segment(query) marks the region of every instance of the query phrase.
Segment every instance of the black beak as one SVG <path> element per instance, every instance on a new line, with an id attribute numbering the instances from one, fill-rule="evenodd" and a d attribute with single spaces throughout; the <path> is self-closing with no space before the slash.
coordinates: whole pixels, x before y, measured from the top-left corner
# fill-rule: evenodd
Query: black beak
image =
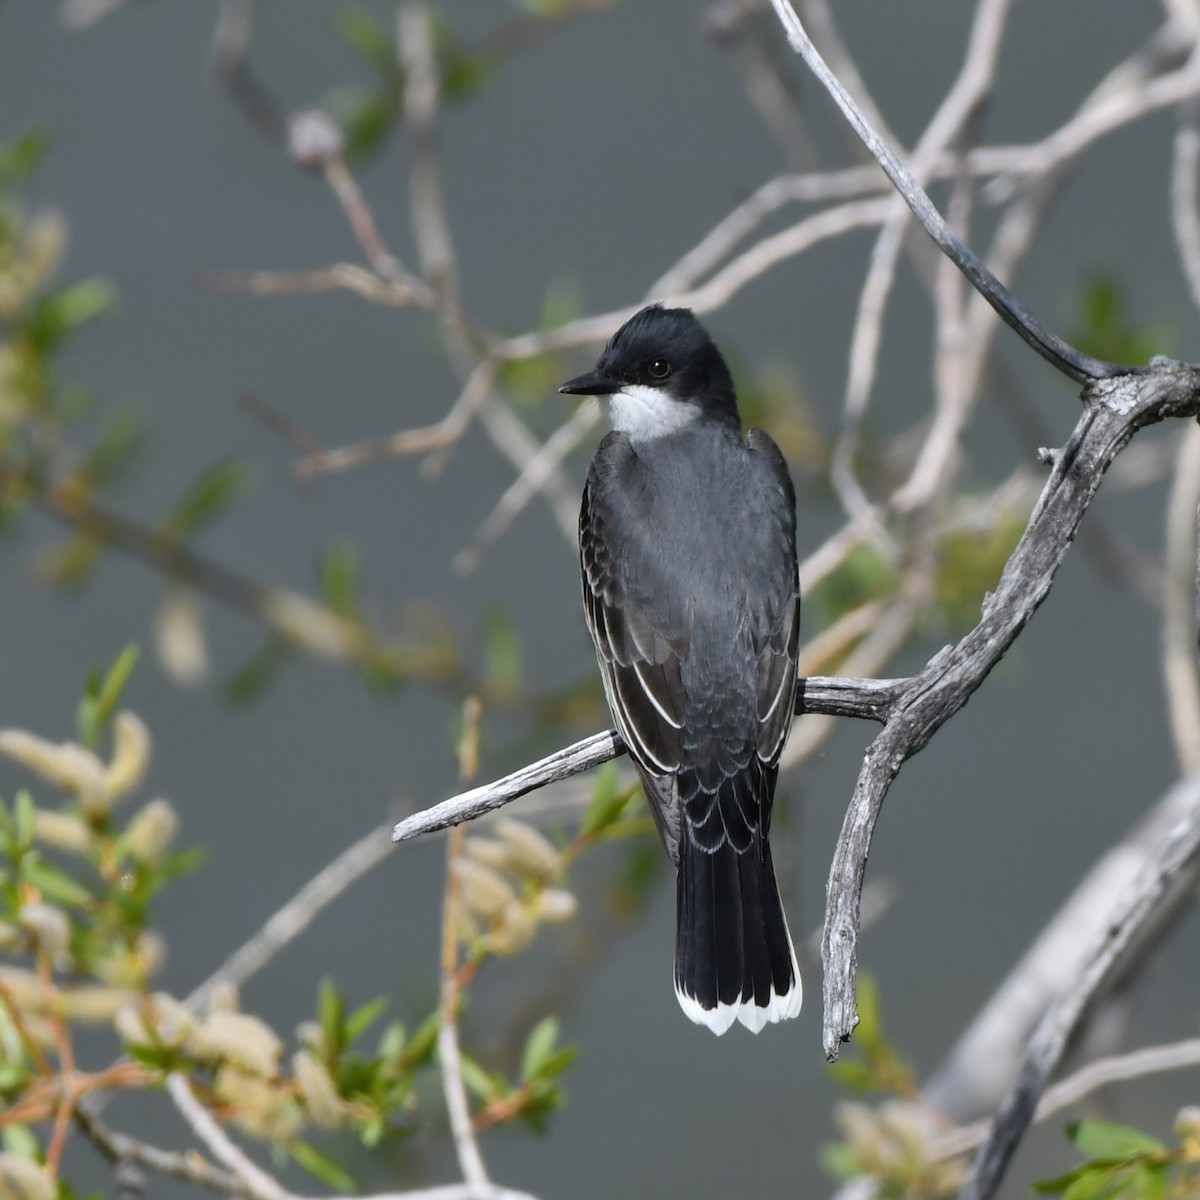
<path id="1" fill-rule="evenodd" d="M 610 377 L 598 371 L 592 371 L 576 377 L 561 385 L 558 390 L 560 393 L 576 395 L 610 395 L 620 391 L 620 384 Z"/>

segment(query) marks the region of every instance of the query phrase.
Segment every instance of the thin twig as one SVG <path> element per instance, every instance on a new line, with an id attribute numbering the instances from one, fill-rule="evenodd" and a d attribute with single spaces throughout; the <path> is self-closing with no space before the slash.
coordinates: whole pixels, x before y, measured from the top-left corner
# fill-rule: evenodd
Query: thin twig
<path id="1" fill-rule="evenodd" d="M 173 1073 L 167 1076 L 166 1089 L 176 1108 L 201 1143 L 205 1145 L 214 1158 L 240 1181 L 245 1195 L 254 1200 L 291 1200 L 281 1185 L 246 1156 L 232 1141 L 193 1092 L 189 1080 L 181 1074 Z"/>
<path id="2" fill-rule="evenodd" d="M 188 995 L 184 1003 L 194 1011 L 203 1010 L 214 987 L 224 984 L 242 985 L 262 968 L 312 923 L 316 916 L 385 858 L 392 847 L 388 834 L 392 825 L 391 821 L 375 828 L 345 849 L 314 876 L 286 903 L 268 919 L 262 927 L 205 980 Z"/>
<path id="3" fill-rule="evenodd" d="M 541 490 L 549 476 L 596 426 L 600 418 L 599 406 L 594 403 L 584 403 L 550 436 L 496 503 L 492 511 L 452 561 L 453 570 L 461 574 L 469 573 L 477 567 L 484 553 L 507 529 L 534 496 Z"/>
<path id="4" fill-rule="evenodd" d="M 1091 946 L 1080 975 L 1046 1013 L 1026 1051 L 1017 1081 L 997 1114 L 991 1134 L 977 1156 L 958 1200 L 989 1200 L 996 1193 L 1012 1155 L 1033 1116 L 1036 1104 L 1091 1001 L 1100 993 L 1120 965 L 1123 955 L 1145 927 L 1156 920 L 1160 903 L 1178 877 L 1193 865 L 1200 854 L 1200 772 L 1195 772 L 1175 786 L 1187 796 L 1188 814 L 1173 828 L 1138 878 L 1117 900 L 1107 925 Z"/>
<path id="5" fill-rule="evenodd" d="M 1162 666 L 1176 760 L 1185 773 L 1200 764 L 1200 672 L 1196 652 L 1196 582 L 1197 509 L 1200 504 L 1200 426 L 1190 424 L 1180 440 L 1175 475 L 1167 503 L 1163 592 Z"/>
<path id="6" fill-rule="evenodd" d="M 953 647 L 944 648 L 911 682 L 866 754 L 837 846 L 829 878 L 825 954 L 825 1051 L 831 1059 L 856 1025 L 855 984 L 857 957 L 857 903 L 875 823 L 890 788 L 905 761 L 918 752 L 952 715 L 960 710 L 1040 606 L 1110 463 L 1138 428 L 1167 417 L 1200 411 L 1200 369 L 1167 363 L 1154 373 L 1098 385 L 1066 447 L 1053 456 L 1054 467 L 1023 536 L 1006 564 L 995 592 L 985 599 L 979 624 Z"/>
<path id="7" fill-rule="evenodd" d="M 75 1111 L 75 1122 L 108 1161 L 116 1166 L 130 1162 L 137 1163 L 166 1176 L 198 1184 L 232 1196 L 244 1193 L 243 1183 L 233 1172 L 214 1167 L 193 1151 L 182 1152 L 165 1150 L 111 1129 L 84 1105 Z"/>
<path id="8" fill-rule="evenodd" d="M 587 738 L 491 783 L 457 795 L 410 816 L 396 825 L 392 835 L 393 841 L 404 841 L 482 816 L 533 790 L 594 768 L 626 752 L 618 733 L 610 730 Z M 811 678 L 802 682 L 797 702 L 797 712 L 817 712 L 883 721 L 906 681 L 857 679 Z"/>
<path id="9" fill-rule="evenodd" d="M 1034 1123 L 1041 1123 L 1104 1088 L 1121 1082 L 1200 1066 L 1200 1038 L 1192 1038 L 1095 1060 L 1046 1090 L 1039 1101 L 1032 1117 Z M 933 1153 L 936 1158 L 952 1158 L 978 1148 L 986 1142 L 995 1124 L 988 1118 L 953 1130 L 938 1138 Z"/>
<path id="10" fill-rule="evenodd" d="M 457 291 L 456 257 L 446 209 L 437 130 L 440 95 L 440 79 L 434 50 L 432 13 L 423 2 L 400 4 L 397 15 L 397 40 L 405 77 L 404 110 L 411 145 L 410 194 L 411 214 L 421 271 L 442 302 L 453 305 Z"/>
<path id="11" fill-rule="evenodd" d="M 445 887 L 442 908 L 438 1053 L 450 1126 L 460 1170 L 473 1200 L 485 1200 L 492 1194 L 492 1186 L 475 1137 L 462 1072 L 462 1061 L 458 1038 L 458 865 L 465 839 L 465 830 L 460 827 L 453 830 L 447 843 Z M 477 773 L 479 725 L 481 709 L 478 699 L 471 696 L 463 706 L 463 730 L 459 745 L 460 778 L 468 781 Z"/>
<path id="12" fill-rule="evenodd" d="M 1083 353 L 1041 324 L 988 270 L 978 257 L 955 236 L 928 197 L 872 127 L 822 59 L 787 0 L 771 0 L 793 48 L 801 55 L 905 200 L 924 229 L 959 268 L 1013 330 L 1041 356 L 1074 381 L 1083 384 L 1106 378 L 1114 372 L 1113 366 Z"/>
<path id="13" fill-rule="evenodd" d="M 293 470 L 298 479 L 308 479 L 318 474 L 341 471 L 389 458 L 424 453 L 454 445 L 463 435 L 486 401 L 495 380 L 497 362 L 486 358 L 469 375 L 457 399 L 443 418 L 431 425 L 397 432 L 384 439 L 355 443 L 310 454 L 294 463 Z"/>
<path id="14" fill-rule="evenodd" d="M 902 197 L 894 198 L 893 208 L 874 246 L 860 298 L 852 336 L 842 430 L 835 447 L 831 476 L 849 513 L 855 516 L 871 506 L 857 479 L 854 466 L 862 426 L 874 381 L 887 299 L 891 291 L 909 214 Z M 937 159 L 948 149 L 984 102 L 993 85 L 996 64 L 1011 0 L 981 0 L 976 10 L 961 70 L 913 152 L 910 167 L 914 186 L 927 179 Z"/>

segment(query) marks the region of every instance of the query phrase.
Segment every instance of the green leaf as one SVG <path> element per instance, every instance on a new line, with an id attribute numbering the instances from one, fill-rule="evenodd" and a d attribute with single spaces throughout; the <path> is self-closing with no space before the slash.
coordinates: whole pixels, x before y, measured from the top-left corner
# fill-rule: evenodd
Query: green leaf
<path id="1" fill-rule="evenodd" d="M 21 134 L 11 145 L 0 146 L 0 181 L 8 183 L 17 182 L 26 178 L 34 171 L 40 161 L 46 147 L 46 137 L 43 131 L 35 127 Z"/>
<path id="2" fill-rule="evenodd" d="M 291 644 L 278 635 L 270 635 L 260 650 L 235 671 L 222 688 L 223 697 L 228 703 L 241 705 L 250 703 L 258 698 L 291 660 L 295 652 Z"/>
<path id="3" fill-rule="evenodd" d="M 1117 1160 L 1162 1152 L 1165 1148 L 1162 1142 L 1139 1130 L 1122 1124 L 1096 1120 L 1082 1120 L 1068 1125 L 1067 1134 L 1078 1150 L 1088 1158 Z"/>
<path id="4" fill-rule="evenodd" d="M 547 1059 L 551 1056 L 559 1034 L 559 1022 L 554 1016 L 547 1016 L 535 1025 L 528 1036 L 524 1048 L 521 1064 L 521 1079 L 527 1083 L 540 1073 Z"/>
<path id="5" fill-rule="evenodd" d="M 397 50 L 386 28 L 370 13 L 357 5 L 341 7 L 335 15 L 334 21 L 337 32 L 345 44 L 384 75 L 395 75 L 399 70 Z"/>
<path id="6" fill-rule="evenodd" d="M 615 762 L 605 763 L 597 772 L 591 798 L 582 820 L 580 832 L 585 836 L 597 835 L 617 820 L 631 796 L 630 791 L 622 791 L 619 787 L 619 774 Z"/>
<path id="7" fill-rule="evenodd" d="M 338 1193 L 347 1194 L 357 1192 L 357 1184 L 353 1177 L 338 1164 L 304 1141 L 294 1141 L 287 1146 L 288 1152 L 294 1161 L 304 1170 Z"/>
<path id="8" fill-rule="evenodd" d="M 855 1032 L 855 1039 L 860 1042 L 877 1042 L 883 1035 L 878 989 L 872 977 L 864 972 L 859 974 L 856 999 L 859 1018 L 859 1023 Z"/>
<path id="9" fill-rule="evenodd" d="M 831 1078 L 842 1087 L 849 1091 L 860 1093 L 868 1093 L 875 1090 L 875 1074 L 864 1061 L 842 1058 L 828 1065 L 828 1071 Z"/>
<path id="10" fill-rule="evenodd" d="M 102 679 L 96 670 L 89 674 L 77 714 L 77 723 L 81 739 L 84 743 L 93 748 L 97 746 L 103 731 L 113 715 L 125 686 L 138 660 L 140 652 L 137 646 L 131 644 L 124 648 Z"/>
<path id="11" fill-rule="evenodd" d="M 35 1161 L 41 1161 L 41 1149 L 38 1140 L 26 1125 L 20 1124 L 9 1124 L 0 1131 L 0 1137 L 5 1150 L 13 1154 Z"/>
<path id="12" fill-rule="evenodd" d="M 521 648 L 515 627 L 509 614 L 499 607 L 490 606 L 483 621 L 485 664 L 484 676 L 489 686 L 502 695 L 511 695 L 520 692 L 523 675 Z"/>
<path id="13" fill-rule="evenodd" d="M 50 901 L 77 909 L 87 909 L 95 903 L 95 897 L 72 877 L 34 853 L 24 860 L 22 871 L 25 881 L 34 886 Z"/>
<path id="14" fill-rule="evenodd" d="M 346 159 L 352 163 L 358 163 L 379 150 L 396 123 L 401 103 L 397 90 L 393 87 L 384 87 L 366 91 L 359 89 L 343 89 L 331 103 L 331 107 L 338 113 L 344 130 Z"/>
<path id="15" fill-rule="evenodd" d="M 101 729 L 111 719 L 125 687 L 139 658 L 140 651 L 137 645 L 131 643 L 123 649 L 105 676 L 95 697 L 95 719 Z"/>
<path id="16" fill-rule="evenodd" d="M 578 1058 L 578 1047 L 571 1045 L 562 1047 L 548 1056 L 541 1064 L 540 1073 L 543 1079 L 553 1079 L 559 1075 Z"/>
<path id="17" fill-rule="evenodd" d="M 319 985 L 318 1004 L 318 1016 L 322 1031 L 325 1050 L 329 1061 L 334 1062 L 339 1058 L 345 1047 L 344 1030 L 344 1001 L 335 984 L 330 979 L 323 979 Z"/>
<path id="18" fill-rule="evenodd" d="M 96 318 L 112 305 L 116 297 L 115 289 L 105 279 L 94 277 L 68 286 L 48 295 L 35 305 L 29 319 L 28 333 L 35 346 L 44 353 L 56 347 L 65 336 L 83 324 Z"/>
<path id="19" fill-rule="evenodd" d="M 382 1013 L 386 1009 L 388 1002 L 387 997 L 380 997 L 360 1007 L 344 1022 L 346 1045 L 352 1044 Z"/>
<path id="20" fill-rule="evenodd" d="M 406 1037 L 405 1025 L 399 1021 L 395 1021 L 386 1026 L 379 1042 L 377 1056 L 389 1067 L 396 1063 L 404 1052 Z"/>
<path id="21" fill-rule="evenodd" d="M 1079 288 L 1079 314 L 1077 326 L 1069 335 L 1071 341 L 1083 351 L 1096 357 L 1122 363 L 1143 363 L 1156 354 L 1169 352 L 1172 339 L 1169 331 L 1158 324 L 1136 324 L 1130 314 L 1127 298 L 1118 280 L 1109 275 L 1095 275 Z"/>
<path id="22" fill-rule="evenodd" d="M 852 1147 L 845 1143 L 838 1142 L 822 1145 L 819 1152 L 822 1165 L 828 1174 L 840 1181 L 846 1181 L 864 1173 L 857 1155 Z"/>
<path id="23" fill-rule="evenodd" d="M 464 1085 L 478 1097 L 486 1102 L 491 1100 L 501 1093 L 496 1081 L 483 1070 L 474 1060 L 465 1054 L 461 1054 L 460 1072 Z"/>
<path id="24" fill-rule="evenodd" d="M 440 1024 L 440 1013 L 435 1009 L 418 1027 L 409 1042 L 405 1054 L 407 1064 L 411 1069 L 425 1062 L 432 1054 L 436 1046 Z"/>
<path id="25" fill-rule="evenodd" d="M 189 487 L 171 512 L 158 526 L 159 535 L 170 539 L 182 541 L 218 516 L 247 487 L 249 476 L 244 464 L 226 460 L 219 462 L 205 472 Z"/>
<path id="26" fill-rule="evenodd" d="M 23 787 L 16 795 L 14 805 L 15 827 L 15 848 L 20 855 L 32 847 L 36 811 L 31 793 Z"/>
<path id="27" fill-rule="evenodd" d="M 87 454 L 86 471 L 95 484 L 113 483 L 125 474 L 142 446 L 144 439 L 144 430 L 140 420 L 130 409 L 121 409 L 116 412 L 103 429 L 100 437 Z"/>
<path id="28" fill-rule="evenodd" d="M 327 607 L 344 616 L 352 616 L 357 612 L 359 591 L 357 554 L 353 546 L 340 542 L 327 547 L 320 556 L 318 563 L 318 589 L 320 597 Z"/>
<path id="29" fill-rule="evenodd" d="M 1124 1190 L 1124 1180 L 1118 1177 L 1118 1172 L 1110 1166 L 1095 1163 L 1095 1169 L 1080 1176 L 1063 1192 L 1063 1200 L 1111 1200 Z"/>

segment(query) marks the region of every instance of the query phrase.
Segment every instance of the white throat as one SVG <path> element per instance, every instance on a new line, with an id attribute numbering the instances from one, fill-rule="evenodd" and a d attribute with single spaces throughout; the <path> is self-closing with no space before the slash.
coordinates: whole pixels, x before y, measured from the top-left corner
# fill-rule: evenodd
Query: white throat
<path id="1" fill-rule="evenodd" d="M 693 423 L 700 415 L 700 410 L 694 405 L 675 400 L 661 390 L 643 385 L 629 384 L 621 391 L 608 396 L 610 421 L 614 429 L 624 433 L 634 442 L 650 440 L 677 433 Z"/>

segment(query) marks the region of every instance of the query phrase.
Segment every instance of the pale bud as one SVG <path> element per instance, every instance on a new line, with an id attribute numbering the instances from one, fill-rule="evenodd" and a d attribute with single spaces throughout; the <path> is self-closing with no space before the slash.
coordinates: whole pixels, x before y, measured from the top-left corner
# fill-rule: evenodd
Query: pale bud
<path id="1" fill-rule="evenodd" d="M 157 615 L 155 627 L 155 645 L 160 664 L 169 676 L 182 686 L 197 686 L 206 679 L 209 671 L 209 660 L 200 607 L 195 593 L 190 589 L 174 587 L 169 590 Z"/>
<path id="2" fill-rule="evenodd" d="M 333 1081 L 324 1064 L 305 1049 L 294 1054 L 292 1061 L 293 1074 L 299 1087 L 310 1117 L 319 1128 L 334 1129 L 341 1121 L 341 1102 Z"/>
<path id="3" fill-rule="evenodd" d="M 88 826 L 75 815 L 56 811 L 40 809 L 35 812 L 34 825 L 35 838 L 45 844 L 68 853 L 85 854 L 90 848 L 93 834 Z"/>
<path id="4" fill-rule="evenodd" d="M 235 1013 L 240 1010 L 240 999 L 238 987 L 235 983 L 225 980 L 215 982 L 209 991 L 207 1008 L 210 1013 L 222 1012 Z"/>
<path id="5" fill-rule="evenodd" d="M 478 837 L 469 837 L 464 844 L 464 851 L 467 856 L 476 861 L 500 871 L 510 869 L 513 865 L 513 861 L 509 848 L 504 844 L 493 839 Z"/>
<path id="6" fill-rule="evenodd" d="M 891 1136 L 900 1150 L 908 1156 L 923 1162 L 930 1157 L 929 1143 L 934 1132 L 929 1114 L 919 1106 L 904 1100 L 893 1100 L 880 1106 L 879 1116 L 884 1128 Z"/>
<path id="7" fill-rule="evenodd" d="M 113 1019 L 113 1027 L 123 1043 L 137 1046 L 149 1044 L 153 1039 L 144 1015 L 138 1005 L 130 1003 L 120 1008 Z"/>
<path id="8" fill-rule="evenodd" d="M 295 1031 L 295 1039 L 298 1044 L 318 1055 L 324 1051 L 324 1036 L 322 1027 L 315 1021 L 300 1022 Z"/>
<path id="9" fill-rule="evenodd" d="M 26 969 L 0 965 L 0 984 L 18 1007 L 24 1012 L 35 1011 L 47 1011 L 51 1003 L 51 997 L 36 974 Z"/>
<path id="10" fill-rule="evenodd" d="M 121 843 L 126 853 L 140 862 L 152 864 L 160 861 L 176 835 L 179 824 L 178 816 L 167 799 L 158 798 L 151 801 L 131 819 L 122 836 Z"/>
<path id="11" fill-rule="evenodd" d="M 184 1005 L 167 993 L 154 993 L 149 1005 L 128 1003 L 117 1012 L 113 1023 L 118 1034 L 125 1042 L 137 1045 L 158 1041 L 171 1046 L 180 1046 L 196 1029 L 196 1018 Z"/>
<path id="12" fill-rule="evenodd" d="M 198 1058 L 205 1061 L 220 1062 L 227 1061 L 249 1073 L 261 1076 L 273 1076 L 277 1071 L 282 1045 L 276 1034 L 266 1023 L 255 1017 L 241 1013 L 213 1012 L 195 1029 L 187 1040 L 187 1047 Z"/>
<path id="13" fill-rule="evenodd" d="M 115 717 L 113 725 L 114 749 L 112 759 L 106 774 L 106 785 L 109 798 L 114 799 L 136 789 L 141 782 L 149 762 L 152 745 L 150 731 L 138 716 L 128 711 L 121 711 Z"/>
<path id="14" fill-rule="evenodd" d="M 0 753 L 16 761 L 44 779 L 78 795 L 84 809 L 90 813 L 104 813 L 108 807 L 105 768 L 94 753 L 75 743 L 56 744 L 21 729 L 0 730 Z"/>
<path id="15" fill-rule="evenodd" d="M 0 1200 L 55 1200 L 58 1190 L 55 1182 L 45 1167 L 28 1158 L 9 1152 L 0 1152 Z"/>
<path id="16" fill-rule="evenodd" d="M 876 1112 L 866 1105 L 858 1102 L 842 1102 L 834 1106 L 833 1119 L 853 1152 L 860 1169 L 869 1172 L 885 1172 L 891 1163 L 891 1149 L 883 1133 Z"/>
<path id="17" fill-rule="evenodd" d="M 512 887 L 498 872 L 482 863 L 460 857 L 454 864 L 454 870 L 464 903 L 468 909 L 486 918 L 493 917 L 517 899 L 516 893 Z"/>
<path id="18" fill-rule="evenodd" d="M 1176 1133 L 1182 1138 L 1200 1142 L 1200 1107 L 1188 1106 L 1179 1110 L 1175 1118 L 1174 1127 Z"/>
<path id="19" fill-rule="evenodd" d="M 65 963 L 68 957 L 70 933 L 69 923 L 65 913 L 55 906 L 41 902 L 24 904 L 20 911 L 20 923 L 34 938 L 39 952 L 44 953 L 56 966 Z"/>
<path id="20" fill-rule="evenodd" d="M 564 923 L 574 919 L 578 909 L 577 899 L 571 892 L 560 888 L 547 887 L 541 890 L 536 897 L 535 906 L 538 918 L 550 923 Z"/>
<path id="21" fill-rule="evenodd" d="M 24 249 L 27 269 L 30 273 L 30 291 L 36 291 L 49 281 L 57 271 L 66 248 L 68 237 L 67 222 L 61 213 L 51 208 L 35 213 L 26 226 Z"/>
<path id="22" fill-rule="evenodd" d="M 160 1039 L 169 1044 L 175 1044 L 183 1041 L 194 1031 L 197 1021 L 195 1015 L 182 1003 L 168 993 L 158 992 L 153 995 L 152 1002 L 157 1032 Z"/>
<path id="23" fill-rule="evenodd" d="M 11 952 L 21 951 L 25 946 L 26 940 L 25 933 L 16 926 L 6 922 L 0 922 L 0 950 Z"/>
<path id="24" fill-rule="evenodd" d="M 529 873 L 541 877 L 555 875 L 561 870 L 561 853 L 546 836 L 529 824 L 511 819 L 502 819 L 496 822 L 496 831 L 504 845 L 508 847 L 514 863 Z"/>
<path id="25" fill-rule="evenodd" d="M 219 1099 L 234 1110 L 234 1118 L 238 1124 L 255 1136 L 277 1142 L 287 1142 L 300 1131 L 302 1120 L 296 1105 L 278 1089 L 262 1078 L 232 1066 L 222 1066 L 215 1075 L 214 1089 Z"/>
<path id="26" fill-rule="evenodd" d="M 95 964 L 95 975 L 112 986 L 141 990 L 149 978 L 159 970 L 166 958 L 166 942 L 157 931 L 148 930 L 141 933 L 132 947 L 121 946 L 106 958 Z"/>
<path id="27" fill-rule="evenodd" d="M 536 935 L 537 922 L 521 903 L 515 902 L 505 909 L 498 924 L 490 933 L 490 947 L 497 955 L 510 956 L 522 952 L 532 943 Z"/>
<path id="28" fill-rule="evenodd" d="M 122 989 L 99 986 L 90 986 L 60 992 L 60 1003 L 62 1014 L 69 1018 L 89 1022 L 109 1023 L 113 1021 L 118 1013 L 130 1000 L 130 993 Z"/>
<path id="29" fill-rule="evenodd" d="M 328 114 L 318 109 L 309 109 L 294 114 L 288 122 L 286 136 L 288 154 L 296 165 L 309 170 L 320 170 L 340 157 L 344 149 L 345 136 L 339 124 Z"/>

